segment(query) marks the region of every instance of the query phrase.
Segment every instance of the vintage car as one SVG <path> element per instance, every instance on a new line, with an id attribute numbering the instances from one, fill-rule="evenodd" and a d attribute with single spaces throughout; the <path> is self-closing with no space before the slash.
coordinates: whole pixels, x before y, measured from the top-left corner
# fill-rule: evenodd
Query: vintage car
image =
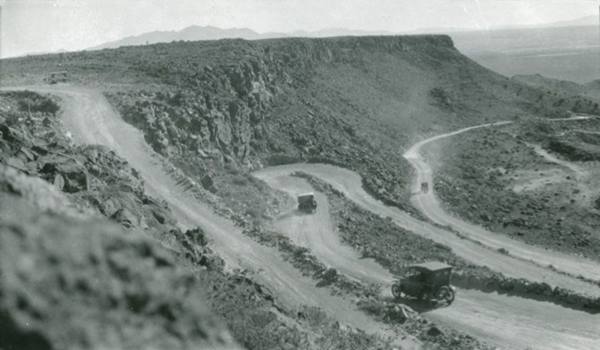
<path id="1" fill-rule="evenodd" d="M 395 298 L 411 297 L 421 300 L 427 300 L 447 303 L 448 305 L 452 303 L 455 297 L 455 288 L 451 286 L 450 282 L 452 266 L 441 262 L 425 262 L 427 263 L 416 264 L 409 267 L 409 273 L 403 278 L 394 282 L 392 286 L 392 293 Z"/>
<path id="2" fill-rule="evenodd" d="M 68 80 L 68 73 L 65 71 L 59 71 L 55 72 L 50 72 L 46 78 L 44 78 L 44 81 L 49 84 L 66 83 Z"/>
<path id="3" fill-rule="evenodd" d="M 311 213 L 315 211 L 317 207 L 317 203 L 315 199 L 314 193 L 303 193 L 305 194 L 300 194 L 297 198 L 298 204 L 298 208 L 299 210 L 304 212 Z"/>

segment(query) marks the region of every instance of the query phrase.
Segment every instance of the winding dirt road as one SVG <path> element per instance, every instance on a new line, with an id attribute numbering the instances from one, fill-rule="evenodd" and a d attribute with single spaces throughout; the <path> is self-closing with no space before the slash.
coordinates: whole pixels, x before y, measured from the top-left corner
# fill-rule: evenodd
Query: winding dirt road
<path id="1" fill-rule="evenodd" d="M 482 227 L 465 221 L 446 212 L 443 208 L 433 189 L 426 192 L 420 192 L 421 183 L 433 184 L 433 173 L 430 166 L 423 157 L 420 152 L 423 147 L 430 143 L 476 129 L 481 128 L 506 125 L 511 122 L 499 122 L 466 128 L 429 138 L 417 143 L 404 153 L 404 157 L 412 164 L 416 171 L 416 176 L 413 186 L 413 190 L 416 194 L 411 198 L 414 206 L 421 211 L 424 215 L 437 224 L 450 227 L 471 239 L 479 242 L 492 249 L 505 249 L 514 257 L 534 262 L 542 266 L 552 265 L 558 270 L 576 276 L 580 275 L 592 280 L 600 281 L 600 264 L 584 258 L 536 247 L 513 239 L 507 236 L 493 233 Z M 585 116 L 580 117 L 553 119 L 552 121 L 559 122 L 586 120 L 592 118 Z M 598 288 L 596 287 L 590 292 L 597 293 Z"/>
<path id="2" fill-rule="evenodd" d="M 306 305 L 319 307 L 340 322 L 370 333 L 392 338 L 395 343 L 405 349 L 421 349 L 421 343 L 399 330 L 378 322 L 357 309 L 354 303 L 349 300 L 331 295 L 327 288 L 317 288 L 315 280 L 304 276 L 295 268 L 281 257 L 277 250 L 260 245 L 243 234 L 241 229 L 228 220 L 214 213 L 212 209 L 191 196 L 169 173 L 163 165 L 163 160 L 146 143 L 141 132 L 121 119 L 102 94 L 94 90 L 79 87 L 61 86 L 40 86 L 16 88 L 10 90 L 26 89 L 56 95 L 62 98 L 62 121 L 65 128 L 71 132 L 76 143 L 105 145 L 127 160 L 143 177 L 147 194 L 166 200 L 183 229 L 200 227 L 208 234 L 212 248 L 226 261 L 228 268 L 239 268 L 257 272 L 252 278 L 269 287 L 285 305 L 292 306 Z"/>
<path id="3" fill-rule="evenodd" d="M 386 334 L 385 327 L 358 311 L 350 301 L 331 296 L 326 289 L 315 288 L 314 281 L 303 276 L 280 257 L 279 253 L 256 243 L 245 236 L 229 221 L 217 215 L 207 206 L 190 197 L 165 170 L 159 157 L 148 147 L 139 131 L 124 122 L 112 109 L 103 96 L 95 91 L 63 86 L 59 87 L 39 87 L 34 90 L 60 95 L 64 101 L 64 123 L 78 142 L 107 145 L 130 162 L 143 176 L 149 194 L 165 199 L 171 206 L 178 219 L 185 227 L 200 226 L 209 234 L 215 249 L 230 265 L 261 271 L 256 276 L 257 280 L 270 286 L 285 303 L 313 305 L 320 307 L 340 321 L 370 332 Z M 460 329 L 505 348 L 572 349 L 593 349 L 600 341 L 600 316 L 583 313 L 550 304 L 520 298 L 460 290 L 455 305 L 430 312 L 426 316 L 452 327 Z M 266 169 L 255 174 L 273 186 L 292 194 L 305 189 L 308 184 L 286 178 L 292 172 L 299 170 L 312 174 L 331 184 L 359 205 L 383 217 L 389 217 L 402 227 L 451 247 L 460 256 L 511 276 L 526 278 L 593 294 L 599 292 L 592 285 L 555 272 L 524 260 L 506 256 L 468 240 L 459 240 L 454 233 L 416 219 L 396 208 L 389 207 L 371 197 L 363 190 L 360 177 L 351 171 L 322 164 L 298 164 Z M 279 229 L 297 233 L 296 242 L 307 245 L 321 259 L 356 279 L 389 283 L 391 275 L 371 260 L 359 258 L 357 254 L 341 243 L 330 220 L 323 194 L 318 194 L 320 211 L 315 218 L 299 217 L 291 210 L 289 217 L 283 217 L 274 225 Z M 419 346 L 410 339 L 401 345 L 407 349 Z M 320 228 L 316 233 L 311 228 Z"/>

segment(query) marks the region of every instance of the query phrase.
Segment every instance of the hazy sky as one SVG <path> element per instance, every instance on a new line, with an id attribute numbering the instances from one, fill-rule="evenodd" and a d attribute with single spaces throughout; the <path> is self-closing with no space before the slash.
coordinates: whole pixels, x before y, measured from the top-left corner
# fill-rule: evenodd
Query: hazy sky
<path id="1" fill-rule="evenodd" d="M 547 23 L 597 14 L 599 0 L 0 0 L 2 7 L 2 16 L 0 25 L 2 56 L 7 57 L 33 52 L 82 49 L 127 36 L 155 30 L 177 30 L 190 25 L 211 25 L 219 27 L 247 27 L 259 32 L 288 32 L 298 30 L 315 30 L 334 27 L 354 29 L 402 32 L 423 28 L 455 27 L 484 29 L 498 26 Z"/>

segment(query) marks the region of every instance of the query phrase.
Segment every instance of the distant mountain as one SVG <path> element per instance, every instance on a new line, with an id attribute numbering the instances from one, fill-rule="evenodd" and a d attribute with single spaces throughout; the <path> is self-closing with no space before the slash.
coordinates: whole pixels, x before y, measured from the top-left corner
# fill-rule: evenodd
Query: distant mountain
<path id="1" fill-rule="evenodd" d="M 289 34 L 286 36 L 295 37 L 329 37 L 352 36 L 377 36 L 394 35 L 399 34 L 394 32 L 386 31 L 377 31 L 355 30 L 343 28 L 327 28 L 322 30 L 314 31 L 296 31 Z"/>
<path id="2" fill-rule="evenodd" d="M 272 38 L 293 37 L 323 37 L 346 36 L 388 35 L 393 35 L 393 32 L 379 31 L 351 30 L 343 28 L 330 28 L 317 31 L 298 31 L 290 33 L 259 33 L 247 28 L 235 28 L 223 29 L 211 26 L 191 26 L 178 31 L 157 31 L 146 33 L 139 35 L 126 37 L 122 39 L 106 43 L 89 49 L 92 50 L 111 48 L 115 48 L 125 46 L 135 46 L 176 41 L 188 41 L 215 40 L 233 38 L 237 38 L 249 40 L 255 40 Z"/>
<path id="3" fill-rule="evenodd" d="M 355 36 L 386 35 L 438 33 L 454 33 L 458 36 L 476 36 L 487 35 L 492 32 L 506 32 L 512 30 L 528 30 L 588 26 L 594 26 L 598 24 L 598 16 L 588 16 L 572 20 L 529 26 L 496 27 L 489 30 L 477 30 L 457 27 L 421 28 L 411 32 L 403 33 L 384 31 L 378 31 L 356 30 L 344 28 L 328 28 L 316 31 L 297 31 L 289 33 L 279 33 L 275 32 L 259 33 L 247 28 L 228 28 L 224 29 L 212 26 L 191 26 L 178 31 L 156 31 L 128 37 L 89 48 L 92 50 L 125 46 L 134 46 L 177 41 L 189 41 L 212 40 L 235 38 L 250 40 L 289 37 L 322 37 Z"/>
<path id="4" fill-rule="evenodd" d="M 237 28 L 223 29 L 211 26 L 191 26 L 178 31 L 155 31 L 135 36 L 131 36 L 118 40 L 102 44 L 95 47 L 89 48 L 89 50 L 95 50 L 109 48 L 115 48 L 125 46 L 135 46 L 176 41 L 189 41 L 212 40 L 240 38 L 240 39 L 253 40 L 289 37 L 327 37 L 350 36 L 392 35 L 399 34 L 387 31 L 377 31 L 355 30 L 343 28 L 328 28 L 316 31 L 297 31 L 289 33 L 279 33 L 273 32 L 263 33 L 259 33 L 247 28 Z"/>
<path id="5" fill-rule="evenodd" d="M 265 33 L 261 34 L 247 28 L 233 28 L 223 29 L 211 26 L 191 26 L 178 31 L 157 31 L 146 33 L 139 35 L 126 37 L 122 39 L 102 44 L 98 46 L 90 48 L 92 50 L 111 48 L 115 48 L 123 46 L 135 46 L 176 41 L 189 41 L 212 40 L 216 40 L 228 38 L 237 38 L 249 40 L 253 40 L 270 38 L 283 37 L 288 36 L 281 33 Z"/>

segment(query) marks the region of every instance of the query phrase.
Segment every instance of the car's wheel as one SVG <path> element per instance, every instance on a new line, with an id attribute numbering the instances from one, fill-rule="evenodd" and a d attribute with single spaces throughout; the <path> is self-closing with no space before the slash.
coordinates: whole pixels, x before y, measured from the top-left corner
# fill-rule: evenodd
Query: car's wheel
<path id="1" fill-rule="evenodd" d="M 452 303 L 453 302 L 455 297 L 455 293 L 453 289 L 448 286 L 443 286 L 437 291 L 436 295 L 436 299 L 439 301 L 443 301 L 447 303 L 448 305 Z"/>
<path id="2" fill-rule="evenodd" d="M 398 299 L 402 297 L 402 291 L 400 282 L 397 282 L 392 285 L 392 294 L 395 299 Z"/>

